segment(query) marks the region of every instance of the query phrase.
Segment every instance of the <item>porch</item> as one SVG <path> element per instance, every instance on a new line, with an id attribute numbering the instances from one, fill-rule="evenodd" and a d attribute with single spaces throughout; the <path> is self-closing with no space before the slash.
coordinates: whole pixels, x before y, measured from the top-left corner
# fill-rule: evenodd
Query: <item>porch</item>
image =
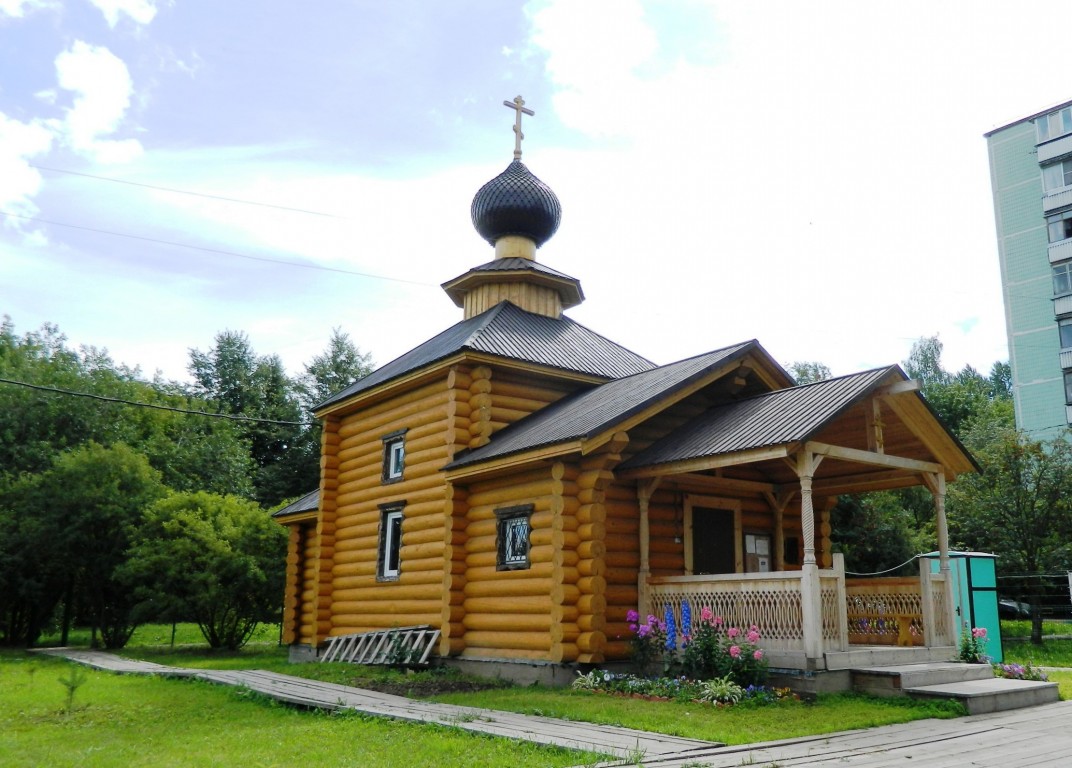
<path id="1" fill-rule="evenodd" d="M 678 627 L 682 627 L 682 607 L 688 603 L 694 623 L 703 608 L 708 608 L 728 626 L 760 628 L 760 644 L 772 668 L 804 671 L 841 670 L 856 666 L 950 659 L 958 639 L 948 586 L 948 572 L 931 573 L 929 568 L 921 568 L 919 577 L 846 579 L 842 554 L 833 554 L 831 568 L 759 573 L 649 577 L 644 611 L 662 618 L 670 610 Z"/>

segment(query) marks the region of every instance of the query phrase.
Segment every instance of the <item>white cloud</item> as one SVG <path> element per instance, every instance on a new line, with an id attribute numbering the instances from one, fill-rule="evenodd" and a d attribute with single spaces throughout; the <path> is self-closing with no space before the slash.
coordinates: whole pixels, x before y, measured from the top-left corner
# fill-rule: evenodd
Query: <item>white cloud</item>
<path id="1" fill-rule="evenodd" d="M 60 87 L 77 94 L 62 123 L 53 123 L 71 148 L 103 163 L 117 163 L 130 161 L 142 153 L 141 143 L 133 139 L 117 140 L 102 138 L 117 131 L 129 106 L 133 87 L 129 72 L 124 62 L 104 47 L 90 45 L 80 40 L 56 57 L 55 64 Z"/>
<path id="2" fill-rule="evenodd" d="M 32 196 L 37 193 L 41 183 L 41 175 L 28 164 L 30 158 L 46 153 L 51 146 L 52 134 L 39 122 L 24 123 L 0 114 L 0 210 L 25 216 L 34 214 L 37 210 L 31 201 Z M 5 217 L 6 223 L 21 228 L 17 219 Z"/>
<path id="3" fill-rule="evenodd" d="M 0 0 L 0 15 L 5 15 L 17 18 L 23 17 L 27 10 L 33 10 L 47 7 L 56 4 L 50 0 Z"/>
<path id="4" fill-rule="evenodd" d="M 91 0 L 89 1 L 101 11 L 110 27 L 114 28 L 118 23 L 120 14 L 125 14 L 136 23 L 146 25 L 152 21 L 157 11 L 153 0 Z"/>

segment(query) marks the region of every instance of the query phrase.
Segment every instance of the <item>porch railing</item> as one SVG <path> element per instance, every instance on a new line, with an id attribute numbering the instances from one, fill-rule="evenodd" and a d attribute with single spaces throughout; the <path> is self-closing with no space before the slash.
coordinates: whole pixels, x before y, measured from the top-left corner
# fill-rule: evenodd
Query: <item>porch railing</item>
<path id="1" fill-rule="evenodd" d="M 845 579 L 845 593 L 848 640 L 851 645 L 932 646 L 954 645 L 955 641 L 950 625 L 950 616 L 944 575 L 931 573 L 924 567 L 919 577 L 898 577 Z"/>
<path id="2" fill-rule="evenodd" d="M 805 648 L 804 643 L 802 600 L 802 573 L 798 571 L 763 573 L 665 577 L 652 577 L 649 581 L 649 611 L 662 619 L 668 605 L 680 630 L 683 602 L 688 602 L 694 623 L 699 620 L 701 609 L 708 608 L 727 625 L 746 629 L 754 624 L 761 630 L 761 646 L 768 651 L 802 652 Z M 828 650 L 843 650 L 847 640 L 844 633 L 845 622 L 843 577 L 835 570 L 819 570 L 823 645 Z"/>

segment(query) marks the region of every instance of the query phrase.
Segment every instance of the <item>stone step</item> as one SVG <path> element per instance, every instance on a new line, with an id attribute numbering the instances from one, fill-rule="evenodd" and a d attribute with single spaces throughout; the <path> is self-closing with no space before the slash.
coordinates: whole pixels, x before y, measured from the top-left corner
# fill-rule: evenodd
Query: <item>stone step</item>
<path id="1" fill-rule="evenodd" d="M 949 662 L 955 657 L 957 649 L 952 646 L 903 648 L 892 646 L 856 646 L 847 651 L 825 652 L 826 670 L 848 670 L 867 667 L 901 665 L 934 662 Z"/>
<path id="2" fill-rule="evenodd" d="M 878 696 L 893 696 L 904 695 L 904 689 L 925 686 L 960 682 L 971 680 L 993 679 L 992 668 L 986 664 L 970 664 L 955 662 L 931 662 L 927 663 L 902 664 L 851 669 L 852 686 L 854 690 Z"/>
<path id="3" fill-rule="evenodd" d="M 933 697 L 957 700 L 964 704 L 971 715 L 983 714 L 1057 702 L 1059 698 L 1057 683 L 993 678 L 987 680 L 968 680 L 959 682 L 903 688 L 906 694 L 915 698 Z"/>

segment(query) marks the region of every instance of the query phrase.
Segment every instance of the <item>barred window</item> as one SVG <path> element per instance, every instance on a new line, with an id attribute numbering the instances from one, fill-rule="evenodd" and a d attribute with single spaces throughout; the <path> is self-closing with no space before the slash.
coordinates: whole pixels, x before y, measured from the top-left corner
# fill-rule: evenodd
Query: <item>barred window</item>
<path id="1" fill-rule="evenodd" d="M 523 505 L 496 510 L 497 526 L 497 570 L 512 570 L 527 569 L 530 564 L 529 558 L 532 505 Z"/>

